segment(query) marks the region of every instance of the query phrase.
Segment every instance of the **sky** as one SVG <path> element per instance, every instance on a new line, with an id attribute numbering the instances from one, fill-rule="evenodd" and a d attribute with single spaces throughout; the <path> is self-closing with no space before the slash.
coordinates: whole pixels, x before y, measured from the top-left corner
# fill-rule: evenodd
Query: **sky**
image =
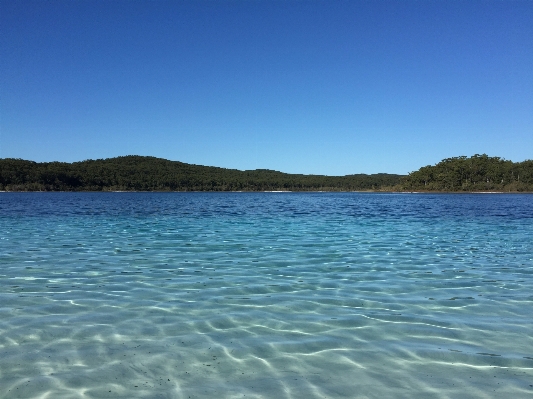
<path id="1" fill-rule="evenodd" d="M 19 158 L 42 162 L 69 162 L 129 155 L 146 155 L 194 164 L 240 169 L 271 169 L 291 173 L 338 175 L 362 173 L 407 173 L 450 157 L 487 153 L 517 162 L 533 158 L 533 1 L 449 0 L 296 1 L 226 0 L 167 1 L 115 0 L 0 0 L 0 158 Z"/>

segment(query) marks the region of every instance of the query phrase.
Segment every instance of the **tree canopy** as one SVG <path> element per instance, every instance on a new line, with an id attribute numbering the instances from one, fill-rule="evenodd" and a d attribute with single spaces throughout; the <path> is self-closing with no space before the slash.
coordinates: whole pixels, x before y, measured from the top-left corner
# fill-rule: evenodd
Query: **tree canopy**
<path id="1" fill-rule="evenodd" d="M 403 190 L 430 191 L 448 191 L 452 192 L 469 191 L 490 191 L 513 192 L 533 191 L 533 159 L 515 163 L 502 158 L 476 154 L 471 157 L 462 156 L 445 159 L 433 166 L 425 166 L 407 176 L 401 178 L 401 186 Z"/>
<path id="2" fill-rule="evenodd" d="M 502 158 L 476 154 L 471 157 L 462 156 L 445 159 L 433 166 L 425 166 L 405 176 L 394 174 L 357 174 L 341 176 L 290 174 L 264 169 L 242 171 L 233 169 L 195 165 L 153 157 L 127 156 L 70 163 L 58 162 L 39 163 L 20 159 L 0 159 L 0 190 L 11 191 L 278 191 L 421 191 L 469 192 L 474 191 L 533 192 L 533 159 L 516 163 Z"/>
<path id="3" fill-rule="evenodd" d="M 271 191 L 275 190 L 298 191 L 347 191 L 379 189 L 397 184 L 401 175 L 387 174 L 333 176 L 290 174 L 264 169 L 243 171 L 214 167 L 194 165 L 152 157 L 136 156 L 123 156 L 115 158 L 92 160 L 70 163 L 55 162 L 41 163 L 18 159 L 0 159 L 0 190 L 13 191 Z"/>

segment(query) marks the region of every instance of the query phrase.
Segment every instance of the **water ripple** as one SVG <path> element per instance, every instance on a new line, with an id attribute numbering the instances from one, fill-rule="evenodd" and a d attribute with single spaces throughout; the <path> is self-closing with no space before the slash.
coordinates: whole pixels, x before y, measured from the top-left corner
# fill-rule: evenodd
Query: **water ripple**
<path id="1" fill-rule="evenodd" d="M 0 258 L 0 398 L 120 398 L 143 397 L 166 398 L 353 398 L 493 398 L 502 397 L 529 398 L 533 393 L 533 339 L 530 316 L 533 312 L 533 202 L 530 195 L 430 195 L 185 193 L 0 193 Z"/>

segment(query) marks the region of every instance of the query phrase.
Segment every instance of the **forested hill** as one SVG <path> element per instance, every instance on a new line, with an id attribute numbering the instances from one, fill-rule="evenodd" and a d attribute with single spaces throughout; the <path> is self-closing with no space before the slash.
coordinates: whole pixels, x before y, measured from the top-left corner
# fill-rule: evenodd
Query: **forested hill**
<path id="1" fill-rule="evenodd" d="M 333 176 L 288 174 L 270 170 L 259 170 L 243 171 L 213 167 L 194 165 L 152 157 L 132 156 L 124 156 L 115 158 L 68 163 L 57 162 L 41 163 L 18 159 L 0 159 L 0 190 L 11 191 L 265 191 L 276 190 L 299 191 L 340 191 L 377 190 L 399 184 L 400 175 L 388 174 Z"/>
<path id="2" fill-rule="evenodd" d="M 498 157 L 490 157 L 484 154 L 470 157 L 463 156 L 445 159 L 433 166 L 426 166 L 401 178 L 401 188 L 405 191 L 448 191 L 452 192 L 465 191 L 486 191 L 519 192 L 525 191 L 533 192 L 533 159 L 515 163 Z"/>
<path id="3" fill-rule="evenodd" d="M 18 159 L 0 159 L 0 190 L 11 191 L 272 191 L 276 190 L 297 191 L 353 191 L 372 190 L 468 192 L 472 191 L 533 192 L 533 159 L 515 163 L 498 157 L 484 155 L 464 156 L 445 159 L 433 166 L 425 166 L 407 176 L 388 174 L 333 176 L 290 174 L 264 169 L 247 171 L 195 165 L 152 157 L 130 156 L 70 163 L 55 162 L 41 163 Z"/>

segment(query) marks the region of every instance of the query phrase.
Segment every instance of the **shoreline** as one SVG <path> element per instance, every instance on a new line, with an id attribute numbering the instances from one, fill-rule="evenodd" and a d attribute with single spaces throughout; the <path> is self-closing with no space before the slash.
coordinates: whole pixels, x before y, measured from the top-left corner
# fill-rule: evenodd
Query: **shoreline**
<path id="1" fill-rule="evenodd" d="M 533 194 L 533 191 L 409 191 L 387 190 L 300 190 L 240 190 L 236 191 L 214 190 L 145 190 L 109 190 L 87 191 L 83 190 L 77 191 L 45 190 L 0 190 L 0 193 L 362 193 L 405 194 Z"/>

